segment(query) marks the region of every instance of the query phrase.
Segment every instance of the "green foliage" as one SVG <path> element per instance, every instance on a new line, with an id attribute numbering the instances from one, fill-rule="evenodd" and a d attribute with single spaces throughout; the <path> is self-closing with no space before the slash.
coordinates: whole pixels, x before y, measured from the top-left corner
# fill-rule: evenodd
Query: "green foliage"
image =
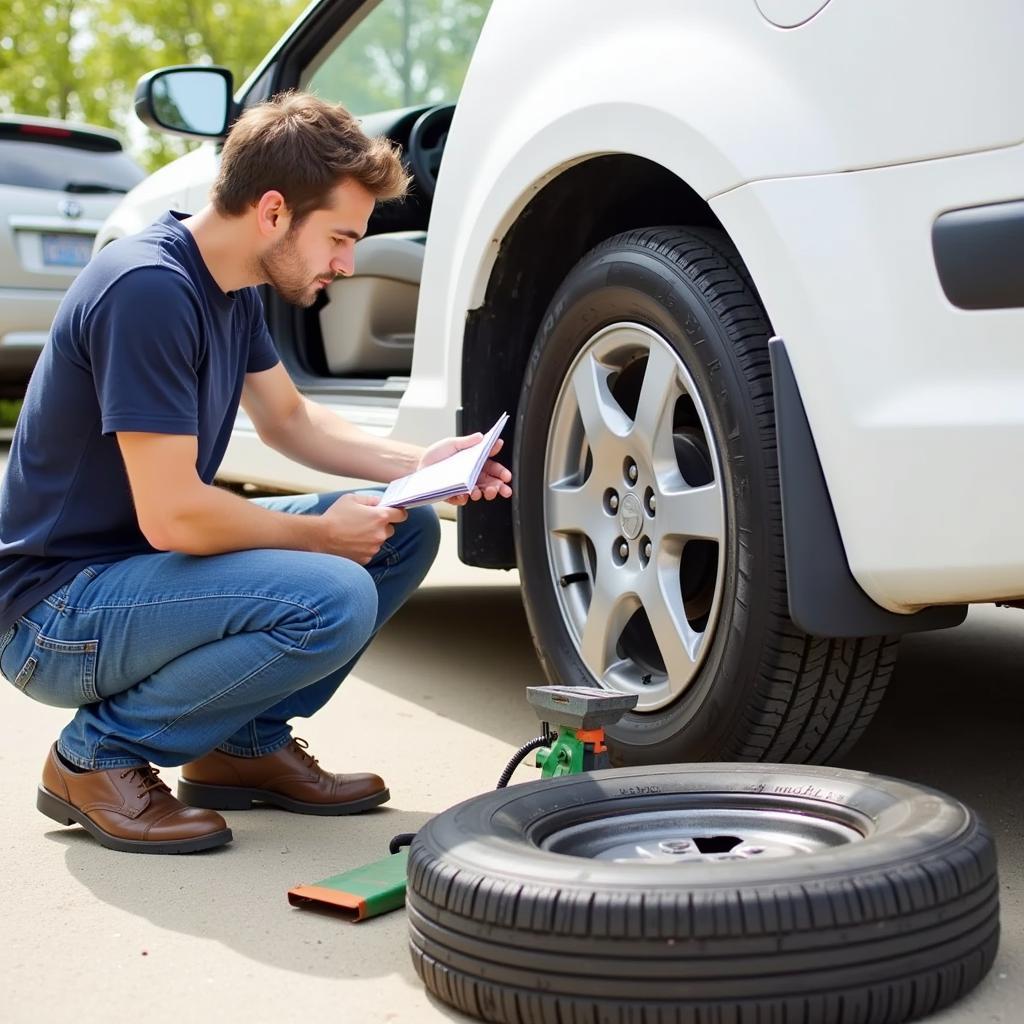
<path id="1" fill-rule="evenodd" d="M 21 400 L 0 399 L 0 428 L 10 428 L 14 427 L 21 410 L 22 404 Z"/>
<path id="2" fill-rule="evenodd" d="M 82 71 L 72 60 L 71 41 L 74 35 L 73 18 L 82 0 L 49 0 L 41 5 L 23 0 L 7 0 L 11 10 L 0 20 L 0 106 L 20 112 L 62 117 L 68 116 L 73 108 L 72 100 L 81 80 Z"/>
<path id="3" fill-rule="evenodd" d="M 141 164 L 151 171 L 187 151 L 194 143 L 143 128 L 133 113 L 132 100 L 136 80 L 148 71 L 173 64 L 213 63 L 231 68 L 237 85 L 243 82 L 306 4 L 303 0 L 41 0 L 0 0 L 0 8 L 10 5 L 10 13 L 0 19 L 0 110 L 77 120 L 117 129 Z M 457 96 L 491 0 L 383 0 L 336 46 L 306 87 L 361 114 L 422 103 L 453 102 Z"/>
<path id="4" fill-rule="evenodd" d="M 307 87 L 329 101 L 342 102 L 357 115 L 425 103 L 455 102 L 491 0 L 385 0 L 362 21 L 315 72 Z"/>
<path id="5" fill-rule="evenodd" d="M 229 67 L 240 84 L 304 7 L 304 0 L 119 0 L 45 0 L 42 4 L 19 0 L 4 0 L 12 9 L 0 22 L 0 110 L 79 120 L 119 130 L 144 166 L 152 170 L 189 149 L 189 142 L 142 129 L 131 108 L 136 79 L 154 68 L 179 63 L 213 63 Z"/>

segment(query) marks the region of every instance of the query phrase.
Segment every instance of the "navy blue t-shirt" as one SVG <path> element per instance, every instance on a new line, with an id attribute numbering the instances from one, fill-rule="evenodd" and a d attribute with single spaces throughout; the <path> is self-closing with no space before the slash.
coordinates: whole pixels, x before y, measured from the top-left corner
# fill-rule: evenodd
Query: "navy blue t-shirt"
<path id="1" fill-rule="evenodd" d="M 99 252 L 73 282 L 62 302 L 27 389 L 0 494 L 0 633 L 89 564 L 109 563 L 131 555 L 154 551 L 139 529 L 124 463 L 114 433 L 134 431 L 197 436 L 197 473 L 206 484 L 212 482 L 228 443 L 246 373 L 267 370 L 279 361 L 264 320 L 261 301 L 254 287 L 224 294 L 208 270 L 191 233 L 178 222 L 187 215 L 169 212 L 141 233 L 116 241 Z"/>

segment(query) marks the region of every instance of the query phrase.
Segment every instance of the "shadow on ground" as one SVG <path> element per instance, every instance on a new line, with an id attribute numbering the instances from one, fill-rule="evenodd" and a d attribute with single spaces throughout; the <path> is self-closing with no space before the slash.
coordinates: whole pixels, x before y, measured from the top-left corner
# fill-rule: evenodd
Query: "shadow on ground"
<path id="1" fill-rule="evenodd" d="M 482 733 L 517 746 L 538 733 L 539 720 L 526 700 L 525 687 L 547 684 L 533 647 L 518 587 L 453 587 L 420 590 L 385 628 L 360 662 L 358 672 L 376 687 Z"/>
<path id="2" fill-rule="evenodd" d="M 356 925 L 330 914 L 288 907 L 285 894 L 294 884 L 314 882 L 387 855 L 389 838 L 400 832 L 415 832 L 437 809 L 394 809 L 400 797 L 394 788 L 392 806 L 352 818 L 300 817 L 270 808 L 226 815 L 236 838 L 227 848 L 185 857 L 130 857 L 103 850 L 79 828 L 48 832 L 47 840 L 66 846 L 66 869 L 98 899 L 167 930 L 215 941 L 255 961 L 304 975 L 341 979 L 399 976 L 412 985 L 419 986 L 407 950 L 407 922 L 401 911 Z M 517 588 L 454 588 L 422 589 L 385 628 L 356 668 L 360 681 L 449 720 L 440 729 L 458 734 L 467 728 L 515 746 L 536 734 L 538 723 L 524 696 L 525 685 L 542 683 Z M 419 749 L 410 749 L 404 756 L 422 758 L 426 774 L 435 760 L 460 758 L 459 746 L 445 747 L 442 736 L 427 736 Z M 500 747 L 481 758 L 488 763 L 465 766 L 478 771 L 482 789 L 493 785 L 508 756 Z M 343 690 L 326 713 L 335 716 L 346 706 Z M 372 723 L 386 743 L 394 722 Z"/>
<path id="3" fill-rule="evenodd" d="M 1009 841 L 1011 826 L 1020 829 L 1020 798 L 1024 777 L 1024 612 L 986 608 L 974 610 L 966 623 L 952 630 L 912 635 L 903 639 L 896 671 L 874 721 L 856 747 L 840 763 L 844 767 L 896 776 L 947 791 L 977 809 L 995 831 Z M 1017 830 L 1013 842 L 1003 842 L 1000 853 L 1024 867 Z"/>
<path id="4" fill-rule="evenodd" d="M 351 819 L 296 819 L 274 809 L 231 816 L 238 847 L 197 857 L 157 858 L 126 878 L 124 859 L 101 850 L 80 831 L 48 833 L 51 840 L 66 845 L 67 869 L 98 898 L 163 928 L 221 942 L 251 959 L 301 974 L 329 978 L 398 976 L 418 986 L 406 949 L 406 920 L 401 912 L 357 926 L 287 907 L 284 893 L 293 884 L 316 880 L 383 855 L 393 833 L 415 830 L 432 812 L 393 808 Z M 1024 773 L 1024 686 L 1024 614 L 982 609 L 956 630 L 906 637 L 891 688 L 872 727 L 842 766 L 906 778 L 945 790 L 978 810 L 994 830 L 1000 850 L 1004 897 L 1004 940 L 997 972 L 1019 963 L 1022 937 L 1019 881 L 1024 870 L 1020 799 Z M 544 682 L 532 647 L 518 589 L 454 587 L 423 590 L 396 616 L 360 663 L 357 674 L 372 687 L 502 743 L 517 745 L 533 735 L 538 721 L 524 699 L 524 686 Z M 501 752 L 481 770 L 481 779 L 498 775 Z M 460 757 L 459 749 L 436 748 L 431 756 L 446 761 Z"/>
<path id="5" fill-rule="evenodd" d="M 431 814 L 404 810 L 380 810 L 354 818 L 305 818 L 299 821 L 283 812 L 268 808 L 227 815 L 236 839 L 229 846 L 205 853 L 176 857 L 138 857 L 146 865 L 126 864 L 127 856 L 104 851 L 82 830 L 50 831 L 46 839 L 66 846 L 66 869 L 100 901 L 139 917 L 159 928 L 218 943 L 254 961 L 301 974 L 342 979 L 400 975 L 411 984 L 418 984 L 406 948 L 406 918 L 401 912 L 355 925 L 338 915 L 293 908 L 287 904 L 286 891 L 299 882 L 313 882 L 387 854 L 388 839 L 400 831 L 415 831 Z M 218 953 L 210 954 L 210 974 L 217 970 Z"/>

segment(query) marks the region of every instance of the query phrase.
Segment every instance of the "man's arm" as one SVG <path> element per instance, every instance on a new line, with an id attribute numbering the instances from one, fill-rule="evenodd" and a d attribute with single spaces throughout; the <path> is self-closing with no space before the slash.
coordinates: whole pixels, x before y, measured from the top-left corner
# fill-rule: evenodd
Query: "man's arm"
<path id="1" fill-rule="evenodd" d="M 246 375 L 241 404 L 264 443 L 298 463 L 328 474 L 386 483 L 415 471 L 425 450 L 418 446 L 385 439 L 369 433 L 299 393 L 282 364 L 278 364 L 267 370 Z"/>
<path id="2" fill-rule="evenodd" d="M 346 494 L 320 516 L 306 516 L 275 512 L 201 481 L 195 469 L 199 446 L 195 436 L 118 431 L 117 438 L 127 471 L 140 529 L 153 548 L 201 556 L 260 547 L 323 552 L 341 555 L 365 565 L 394 530 L 393 524 L 407 518 L 403 509 L 378 508 L 373 497 Z"/>

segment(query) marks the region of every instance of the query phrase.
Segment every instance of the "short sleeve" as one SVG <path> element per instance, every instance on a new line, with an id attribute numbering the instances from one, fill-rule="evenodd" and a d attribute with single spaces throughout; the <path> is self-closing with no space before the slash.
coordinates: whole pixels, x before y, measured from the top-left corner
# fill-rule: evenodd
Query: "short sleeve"
<path id="1" fill-rule="evenodd" d="M 251 313 L 251 329 L 249 351 L 246 367 L 246 373 L 260 372 L 271 368 L 279 362 L 279 357 L 268 329 L 265 318 L 263 305 L 258 293 L 253 289 L 253 305 Z"/>
<path id="2" fill-rule="evenodd" d="M 198 367 L 202 359 L 200 322 L 196 300 L 186 279 L 175 271 L 158 267 L 142 267 L 121 276 L 108 288 L 92 310 L 87 321 L 88 352 L 101 413 L 101 432 L 132 431 L 190 435 L 198 435 Z"/>

